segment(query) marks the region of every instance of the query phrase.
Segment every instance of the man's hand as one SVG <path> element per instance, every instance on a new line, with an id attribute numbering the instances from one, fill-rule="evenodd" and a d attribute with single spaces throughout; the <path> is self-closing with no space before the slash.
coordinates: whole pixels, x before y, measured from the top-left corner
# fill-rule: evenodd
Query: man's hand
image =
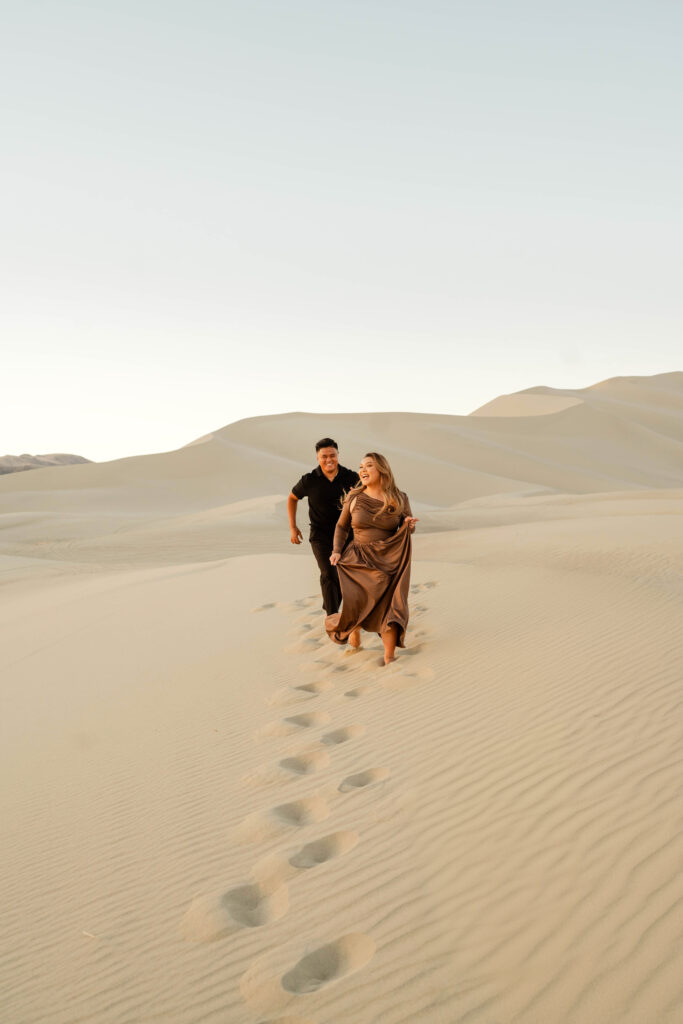
<path id="1" fill-rule="evenodd" d="M 303 536 L 296 524 L 296 512 L 299 498 L 291 491 L 287 499 L 287 512 L 290 528 L 290 542 L 297 545 L 302 544 Z"/>

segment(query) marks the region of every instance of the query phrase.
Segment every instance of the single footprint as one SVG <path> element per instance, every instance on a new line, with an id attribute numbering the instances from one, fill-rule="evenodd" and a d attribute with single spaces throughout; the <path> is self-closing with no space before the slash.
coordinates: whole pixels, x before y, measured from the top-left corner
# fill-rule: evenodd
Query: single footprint
<path id="1" fill-rule="evenodd" d="M 357 698 L 363 696 L 372 690 L 372 687 L 368 685 L 361 685 L 345 692 L 344 696 L 351 698 Z"/>
<path id="2" fill-rule="evenodd" d="M 283 824 L 295 827 L 300 827 L 325 820 L 330 814 L 329 806 L 323 797 L 316 795 L 280 805 L 272 809 L 270 813 L 273 818 Z"/>
<path id="3" fill-rule="evenodd" d="M 419 584 L 415 584 L 411 585 L 410 590 L 413 593 L 419 593 L 425 590 L 431 589 L 437 586 L 437 581 L 429 581 Z"/>
<path id="4" fill-rule="evenodd" d="M 294 690 L 307 694 L 316 695 L 327 692 L 333 688 L 333 684 L 327 680 L 322 680 L 300 685 L 293 687 Z"/>
<path id="5" fill-rule="evenodd" d="M 300 959 L 296 965 L 282 977 L 282 987 L 285 991 L 297 994 L 305 994 L 314 992 L 325 986 L 332 984 L 364 967 L 373 958 L 376 947 L 374 941 L 368 936 L 362 933 L 349 933 L 328 944 L 322 946 Z"/>
<path id="6" fill-rule="evenodd" d="M 365 725 L 355 724 L 334 730 L 326 734 L 321 737 L 321 742 L 328 745 L 334 745 L 343 743 L 361 736 L 367 731 Z"/>
<path id="7" fill-rule="evenodd" d="M 280 767 L 291 773 L 298 775 L 312 774 L 325 768 L 330 765 L 330 757 L 326 750 L 316 750 L 284 758 L 279 763 Z"/>
<path id="8" fill-rule="evenodd" d="M 389 769 L 380 768 L 378 769 L 369 769 L 346 777 L 340 784 L 338 788 L 340 792 L 347 792 L 359 789 L 371 787 L 385 781 L 390 775 Z"/>
<path id="9" fill-rule="evenodd" d="M 309 712 L 287 717 L 284 721 L 300 728 L 307 728 L 324 725 L 328 724 L 331 720 L 331 715 L 325 711 L 317 711 L 315 712 Z"/>
<path id="10" fill-rule="evenodd" d="M 188 942 L 212 942 L 242 928 L 256 928 L 280 919 L 289 909 L 288 885 L 269 886 L 256 883 L 241 885 L 221 894 L 202 896 L 194 899 L 183 920 L 183 933 Z"/>
<path id="11" fill-rule="evenodd" d="M 267 786 L 283 782 L 282 770 L 294 775 L 306 775 L 318 772 L 329 766 L 330 762 L 330 755 L 326 749 L 318 749 L 307 750 L 282 758 L 276 765 L 272 763 L 263 765 L 243 775 L 242 779 L 245 783 L 256 786 Z"/>
<path id="12" fill-rule="evenodd" d="M 252 609 L 252 612 L 255 613 L 264 611 L 269 610 L 277 606 L 275 602 L 270 602 L 260 606 L 256 607 Z"/>
<path id="13" fill-rule="evenodd" d="M 269 739 L 280 736 L 290 736 L 296 732 L 300 732 L 302 727 L 306 728 L 310 725 L 326 725 L 333 720 L 329 716 L 326 721 L 316 723 L 312 722 L 306 724 L 299 722 L 294 722 L 286 717 L 279 722 L 268 722 L 255 732 L 256 739 Z M 293 718 L 304 718 L 307 716 L 301 715 L 294 715 Z M 322 716 L 327 713 L 321 712 Z"/>
<path id="14" fill-rule="evenodd" d="M 278 919 L 284 915 L 288 908 L 288 894 L 286 885 L 282 885 L 272 893 L 264 892 L 262 887 L 257 884 L 246 884 L 226 892 L 221 900 L 229 915 L 238 923 L 246 927 L 258 927 Z"/>
<path id="15" fill-rule="evenodd" d="M 309 869 L 349 852 L 356 846 L 359 840 L 358 833 L 353 831 L 340 831 L 308 843 L 289 858 L 290 865 L 302 869 Z"/>
<path id="16" fill-rule="evenodd" d="M 284 826 L 298 828 L 325 820 L 330 814 L 330 809 L 325 799 L 319 793 L 312 796 L 282 804 L 265 811 L 261 810 L 249 813 L 235 828 L 233 834 L 235 841 L 241 844 L 252 844 L 266 841 L 276 836 Z"/>
<path id="17" fill-rule="evenodd" d="M 289 704 L 297 703 L 310 698 L 315 695 L 308 692 L 298 692 L 295 688 L 286 686 L 281 688 L 273 693 L 270 697 L 265 699 L 269 707 L 283 707 Z"/>

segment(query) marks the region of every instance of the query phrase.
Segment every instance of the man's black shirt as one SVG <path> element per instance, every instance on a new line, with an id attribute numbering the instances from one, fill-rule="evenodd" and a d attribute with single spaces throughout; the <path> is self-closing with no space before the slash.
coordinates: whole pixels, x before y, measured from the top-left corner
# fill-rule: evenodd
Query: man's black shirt
<path id="1" fill-rule="evenodd" d="M 292 493 L 299 499 L 307 496 L 309 505 L 310 540 L 332 539 L 341 510 L 341 500 L 344 493 L 359 483 L 359 478 L 356 472 L 339 465 L 336 477 L 331 482 L 324 474 L 320 466 L 316 467 L 312 472 L 303 475 L 292 489 Z"/>

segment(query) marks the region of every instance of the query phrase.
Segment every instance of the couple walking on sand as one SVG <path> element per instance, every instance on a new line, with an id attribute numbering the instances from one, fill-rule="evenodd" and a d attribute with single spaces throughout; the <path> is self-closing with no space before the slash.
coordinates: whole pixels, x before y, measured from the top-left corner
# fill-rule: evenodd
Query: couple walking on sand
<path id="1" fill-rule="evenodd" d="M 326 631 L 334 642 L 360 648 L 362 629 L 380 634 L 384 646 L 384 664 L 393 661 L 396 646 L 403 647 L 409 615 L 408 604 L 411 558 L 411 535 L 418 520 L 412 514 L 407 495 L 398 489 L 388 461 L 379 453 L 367 453 L 361 461 L 358 473 L 341 466 L 336 442 L 327 436 L 315 445 L 318 466 L 295 484 L 288 498 L 288 512 L 292 544 L 300 544 L 303 538 L 296 522 L 297 504 L 304 497 L 309 498 L 310 542 L 319 567 Z"/>

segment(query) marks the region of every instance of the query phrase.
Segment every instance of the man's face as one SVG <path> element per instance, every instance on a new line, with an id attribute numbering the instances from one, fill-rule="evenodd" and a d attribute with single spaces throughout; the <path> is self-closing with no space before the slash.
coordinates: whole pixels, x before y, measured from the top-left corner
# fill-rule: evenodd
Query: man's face
<path id="1" fill-rule="evenodd" d="M 336 448 L 330 446 L 320 449 L 317 453 L 317 460 L 324 473 L 331 475 L 336 474 L 338 466 L 338 452 Z"/>

